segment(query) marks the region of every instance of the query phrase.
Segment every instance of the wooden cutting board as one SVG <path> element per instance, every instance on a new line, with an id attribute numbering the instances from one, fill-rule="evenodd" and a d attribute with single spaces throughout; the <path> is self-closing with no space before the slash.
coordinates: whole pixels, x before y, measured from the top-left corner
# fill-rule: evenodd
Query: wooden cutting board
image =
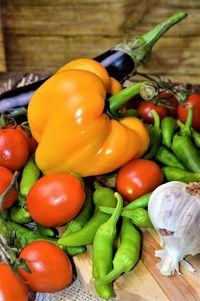
<path id="1" fill-rule="evenodd" d="M 114 282 L 114 296 L 116 296 L 118 300 L 123 301 L 192 301 L 200 301 L 200 255 L 189 257 L 187 259 L 195 269 L 194 273 L 188 272 L 181 264 L 180 267 L 181 275 L 176 274 L 169 277 L 161 275 L 159 269 L 157 269 L 156 264 L 161 260 L 154 255 L 155 250 L 162 249 L 159 245 L 159 239 L 154 230 L 143 230 L 143 244 L 141 256 L 139 261 L 132 271 L 124 274 Z M 74 257 L 74 262 L 79 276 L 86 291 L 90 294 L 97 296 L 91 280 L 92 268 L 92 262 L 91 257 L 92 247 L 89 247 L 86 252 Z"/>

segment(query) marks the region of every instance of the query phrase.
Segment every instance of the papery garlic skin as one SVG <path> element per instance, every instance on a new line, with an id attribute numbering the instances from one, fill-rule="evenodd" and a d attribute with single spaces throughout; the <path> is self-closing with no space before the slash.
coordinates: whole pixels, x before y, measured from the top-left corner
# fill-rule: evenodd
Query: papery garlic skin
<path id="1" fill-rule="evenodd" d="M 166 252 L 155 251 L 157 256 L 161 257 L 161 263 L 159 266 L 161 273 L 165 275 L 172 275 L 175 271 L 179 272 L 179 262 L 183 260 L 188 255 L 194 255 L 200 253 L 200 198 L 190 194 L 187 190 L 187 184 L 177 181 L 172 181 L 161 185 L 153 191 L 149 201 L 148 208 L 149 216 L 154 227 L 160 236 L 161 242 L 164 247 Z"/>

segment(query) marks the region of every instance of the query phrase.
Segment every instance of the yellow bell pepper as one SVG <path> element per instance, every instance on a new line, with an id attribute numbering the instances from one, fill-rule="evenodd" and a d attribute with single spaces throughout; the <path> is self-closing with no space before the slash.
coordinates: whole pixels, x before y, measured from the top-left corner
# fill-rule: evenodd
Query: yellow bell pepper
<path id="1" fill-rule="evenodd" d="M 77 173 L 84 177 L 98 175 L 108 173 L 120 167 L 132 159 L 140 157 L 145 153 L 149 145 L 150 139 L 146 127 L 141 120 L 135 117 L 127 117 L 123 118 L 118 121 L 109 116 L 104 112 L 105 106 L 105 101 L 107 93 L 118 93 L 110 98 L 110 104 L 119 107 L 119 102 L 122 103 L 126 101 L 126 89 L 119 91 L 123 88 L 115 80 L 110 78 L 105 68 L 99 63 L 91 59 L 78 59 L 69 63 L 64 66 L 50 78 L 35 92 L 30 101 L 28 108 L 28 120 L 32 134 L 38 143 L 35 158 L 38 166 L 44 174 L 56 173 L 73 172 Z M 138 83 L 133 94 L 137 92 L 143 83 Z"/>

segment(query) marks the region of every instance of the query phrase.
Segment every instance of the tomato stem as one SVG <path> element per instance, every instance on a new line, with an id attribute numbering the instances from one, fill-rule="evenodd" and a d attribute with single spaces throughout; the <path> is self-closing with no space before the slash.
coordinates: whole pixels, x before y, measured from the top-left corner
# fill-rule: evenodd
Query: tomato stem
<path id="1" fill-rule="evenodd" d="M 16 185 L 18 177 L 20 173 L 21 172 L 15 171 L 14 175 L 13 176 L 12 180 L 10 184 L 0 196 L 0 213 L 2 210 L 3 204 L 6 198 L 10 191 L 14 188 L 16 189 Z"/>
<path id="2" fill-rule="evenodd" d="M 13 249 L 8 246 L 5 238 L 0 234 L 0 252 L 1 252 L 0 254 L 2 258 L 2 261 L 6 262 L 7 264 L 12 265 L 16 262 L 17 262 L 16 250 Z"/>

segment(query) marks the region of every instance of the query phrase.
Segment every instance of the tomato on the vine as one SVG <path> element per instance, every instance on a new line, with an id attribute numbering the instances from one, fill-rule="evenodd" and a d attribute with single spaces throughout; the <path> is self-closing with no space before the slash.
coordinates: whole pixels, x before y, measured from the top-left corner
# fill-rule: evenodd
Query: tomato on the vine
<path id="1" fill-rule="evenodd" d="M 19 131 L 13 128 L 7 128 L 3 129 L 0 129 L 0 165 L 8 168 L 13 171 L 20 170 L 25 164 L 28 158 L 29 154 L 29 148 L 26 140 L 23 136 Z"/>
<path id="2" fill-rule="evenodd" d="M 145 122 L 153 124 L 154 123 L 154 119 L 151 112 L 153 110 L 155 110 L 158 114 L 161 120 L 162 119 L 169 115 L 168 109 L 166 107 L 152 103 L 151 101 L 144 100 L 140 102 L 137 108 L 138 111 L 140 115 L 141 115 Z"/>
<path id="3" fill-rule="evenodd" d="M 28 301 L 28 289 L 24 282 L 14 273 L 9 265 L 5 263 L 0 263 L 0 300 L 3 301 L 12 301 L 16 300 L 23 301 Z"/>
<path id="4" fill-rule="evenodd" d="M 130 161 L 126 164 L 120 168 L 116 178 L 116 188 L 119 193 L 128 201 L 132 201 L 146 193 L 153 191 L 154 189 L 162 183 L 163 179 L 163 175 L 159 166 L 154 162 L 150 160 L 142 159 L 137 159 Z"/>
<path id="5" fill-rule="evenodd" d="M 25 129 L 27 128 L 24 126 L 18 125 L 14 125 L 16 124 L 10 121 L 4 128 L 1 124 L 0 127 L 0 129 L 6 129 L 10 128 L 18 130 L 23 136 L 27 142 L 29 149 L 29 154 L 33 154 L 34 153 L 36 149 L 38 144 L 36 140 L 34 139 L 29 130 L 29 128 Z"/>
<path id="6" fill-rule="evenodd" d="M 20 131 L 26 140 L 28 144 L 29 148 L 29 153 L 32 154 L 34 153 L 36 149 L 38 144 L 31 134 L 32 133 L 29 133 L 26 129 L 19 125 L 15 128 L 19 131 Z"/>
<path id="7" fill-rule="evenodd" d="M 177 107 L 179 103 L 176 97 L 171 93 L 167 91 L 162 91 L 159 95 L 159 97 L 162 103 L 163 100 L 167 106 L 168 114 L 169 115 L 175 118 L 177 117 Z"/>
<path id="8" fill-rule="evenodd" d="M 188 110 L 191 106 L 193 109 L 193 113 L 192 126 L 195 130 L 200 131 L 200 94 L 192 94 L 187 98 L 186 103 L 185 107 L 181 104 L 178 105 L 177 111 L 179 119 L 184 123 L 185 123 L 188 114 Z"/>
<path id="9" fill-rule="evenodd" d="M 2 195 L 2 194 L 8 187 L 10 185 L 13 178 L 13 173 L 8 169 L 2 166 L 0 166 L 0 195 Z M 16 200 L 17 198 L 17 191 L 14 187 L 8 194 L 3 202 L 2 209 L 7 209 L 11 207 Z"/>
<path id="10" fill-rule="evenodd" d="M 59 247 L 54 244 L 50 242 L 44 241 L 36 241 L 27 245 L 21 252 L 19 256 L 20 259 L 24 259 L 28 268 L 30 269 L 30 274 L 22 268 L 19 268 L 18 271 L 20 275 L 28 285 L 32 291 L 45 292 L 54 292 L 59 291 L 67 287 L 72 281 L 72 266 L 67 254 Z"/>
<path id="11" fill-rule="evenodd" d="M 75 217 L 81 209 L 84 203 L 85 197 L 85 193 L 84 188 L 80 180 L 76 177 L 69 174 L 50 174 L 44 176 L 37 181 L 31 188 L 26 198 L 28 210 L 33 220 L 45 226 L 52 227 L 59 226 L 64 224 Z"/>

